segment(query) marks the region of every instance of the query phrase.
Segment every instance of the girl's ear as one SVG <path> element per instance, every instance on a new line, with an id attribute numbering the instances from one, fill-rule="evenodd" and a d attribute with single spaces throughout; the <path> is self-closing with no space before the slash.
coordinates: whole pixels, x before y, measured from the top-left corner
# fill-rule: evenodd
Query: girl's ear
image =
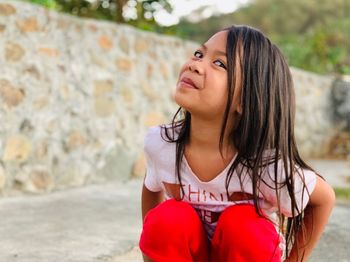
<path id="1" fill-rule="evenodd" d="M 242 106 L 241 102 L 238 106 L 237 111 L 241 116 L 242 113 Z"/>
<path id="2" fill-rule="evenodd" d="M 238 113 L 240 116 L 242 113 L 242 102 L 237 101 L 241 99 L 236 95 L 234 95 L 233 101 L 232 103 L 231 112 Z"/>

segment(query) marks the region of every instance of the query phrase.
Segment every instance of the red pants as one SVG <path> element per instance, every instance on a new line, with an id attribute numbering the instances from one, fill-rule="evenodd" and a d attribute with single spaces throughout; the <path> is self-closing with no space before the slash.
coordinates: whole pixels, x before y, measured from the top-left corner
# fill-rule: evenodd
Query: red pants
<path id="1" fill-rule="evenodd" d="M 199 262 L 265 262 L 269 261 L 276 262 L 281 262 L 281 251 L 278 246 L 279 242 L 279 236 L 273 224 L 268 220 L 257 215 L 253 206 L 248 204 L 230 206 L 223 211 L 219 218 L 211 243 L 207 237 L 201 221 L 195 210 L 188 203 L 172 199 L 166 201 L 149 211 L 145 218 L 142 232 L 139 244 L 141 251 L 148 257 L 156 262 L 188 262 L 192 261 Z"/>

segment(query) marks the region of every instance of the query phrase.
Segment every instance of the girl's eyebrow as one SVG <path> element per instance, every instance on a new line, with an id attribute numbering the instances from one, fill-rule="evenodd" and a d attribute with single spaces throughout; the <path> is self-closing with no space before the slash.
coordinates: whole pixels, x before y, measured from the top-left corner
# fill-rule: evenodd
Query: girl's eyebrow
<path id="1" fill-rule="evenodd" d="M 226 56 L 226 52 L 219 50 L 215 49 L 213 52 L 222 56 Z M 205 44 L 201 44 L 201 47 L 205 50 L 207 50 L 208 49 L 206 45 Z"/>

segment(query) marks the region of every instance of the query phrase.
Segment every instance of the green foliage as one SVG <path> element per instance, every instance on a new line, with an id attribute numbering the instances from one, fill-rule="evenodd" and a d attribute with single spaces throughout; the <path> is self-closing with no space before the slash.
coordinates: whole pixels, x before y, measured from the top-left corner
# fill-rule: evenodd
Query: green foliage
<path id="1" fill-rule="evenodd" d="M 171 13 L 172 7 L 168 0 L 97 0 L 93 1 L 83 0 L 22 0 L 29 2 L 42 5 L 48 8 L 78 16 L 113 21 L 120 23 L 127 23 L 144 30 L 156 30 L 158 26 L 154 19 L 154 13 L 160 10 L 165 10 Z M 124 15 L 125 9 L 133 15 Z"/>
<path id="2" fill-rule="evenodd" d="M 57 8 L 57 4 L 55 0 L 31 0 L 30 2 L 44 6 L 51 9 L 55 9 Z"/>
<path id="3" fill-rule="evenodd" d="M 346 73 L 347 67 L 346 62 L 347 56 L 346 58 L 347 51 L 346 47 L 337 43 L 333 44 L 332 42 L 336 39 L 332 33 L 328 33 L 324 31 L 317 31 L 301 36 L 296 34 L 287 36 L 271 36 L 272 40 L 278 44 L 287 58 L 290 65 L 319 73 L 328 73 L 333 72 L 342 73 Z"/>
<path id="4" fill-rule="evenodd" d="M 177 27 L 176 35 L 184 38 L 202 42 L 215 32 L 233 24 L 246 24 L 258 28 L 271 38 L 271 40 L 279 46 L 287 58 L 290 65 L 314 72 L 326 74 L 331 73 L 350 74 L 350 0 L 319 1 L 315 0 L 306 1 L 302 0 L 255 0 L 249 5 L 242 8 L 231 14 L 215 16 L 197 23 L 193 24 L 183 20 Z"/>
<path id="5" fill-rule="evenodd" d="M 337 198 L 340 199 L 345 199 L 350 200 L 350 188 L 334 188 L 335 193 Z"/>

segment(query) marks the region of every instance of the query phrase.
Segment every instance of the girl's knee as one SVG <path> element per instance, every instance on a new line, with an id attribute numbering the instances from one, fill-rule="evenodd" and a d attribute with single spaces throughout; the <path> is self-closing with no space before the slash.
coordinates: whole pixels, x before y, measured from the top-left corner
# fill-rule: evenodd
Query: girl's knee
<path id="1" fill-rule="evenodd" d="M 245 204 L 238 204 L 229 207 L 224 210 L 221 215 L 218 221 L 218 227 L 223 227 L 227 229 L 228 228 L 233 230 L 237 230 L 242 226 L 243 226 L 253 220 L 258 216 L 256 213 L 253 205 Z"/>
<path id="2" fill-rule="evenodd" d="M 245 204 L 243 205 L 235 205 L 228 208 L 223 212 L 219 219 L 217 227 L 218 230 L 222 231 L 221 234 L 224 234 L 226 238 L 230 238 L 230 241 L 235 242 L 240 242 L 237 244 L 244 245 L 257 243 L 261 243 L 268 240 L 275 243 L 279 241 L 279 236 L 273 223 L 266 218 L 258 215 L 253 205 Z"/>
<path id="3" fill-rule="evenodd" d="M 148 232 L 153 231 L 158 235 L 165 235 L 167 236 L 177 234 L 183 234 L 184 231 L 189 231 L 193 230 L 201 224 L 199 217 L 195 210 L 187 203 L 182 201 L 178 201 L 174 199 L 170 199 L 160 204 L 156 207 L 149 211 L 146 216 L 144 222 L 144 232 L 146 228 Z"/>
<path id="4" fill-rule="evenodd" d="M 279 248 L 280 238 L 274 225 L 267 219 L 258 215 L 253 205 L 248 205 L 237 205 L 229 207 L 222 213 L 218 221 L 216 231 L 213 237 L 213 245 L 215 249 L 220 250 L 227 257 L 235 258 L 240 257 L 245 258 L 241 261 L 281 261 L 281 251 Z"/>
<path id="5" fill-rule="evenodd" d="M 207 249 L 203 240 L 205 240 L 205 234 L 199 217 L 196 211 L 192 208 L 190 204 L 172 199 L 164 202 L 154 208 L 146 215 L 139 243 L 140 248 L 144 254 L 158 261 L 171 261 L 168 259 L 179 257 L 179 259 L 170 260 L 173 261 L 192 261 L 192 257 L 198 255 L 195 253 L 203 253 L 202 250 Z M 181 260 L 182 257 L 190 258 L 187 260 Z"/>
<path id="6" fill-rule="evenodd" d="M 165 201 L 154 208 L 147 213 L 144 223 L 156 223 L 158 226 L 169 225 L 173 228 L 176 224 L 186 224 L 185 222 L 199 219 L 199 218 L 195 210 L 191 206 L 191 205 L 187 203 L 182 201 L 178 201 L 174 199 L 169 200 Z"/>

